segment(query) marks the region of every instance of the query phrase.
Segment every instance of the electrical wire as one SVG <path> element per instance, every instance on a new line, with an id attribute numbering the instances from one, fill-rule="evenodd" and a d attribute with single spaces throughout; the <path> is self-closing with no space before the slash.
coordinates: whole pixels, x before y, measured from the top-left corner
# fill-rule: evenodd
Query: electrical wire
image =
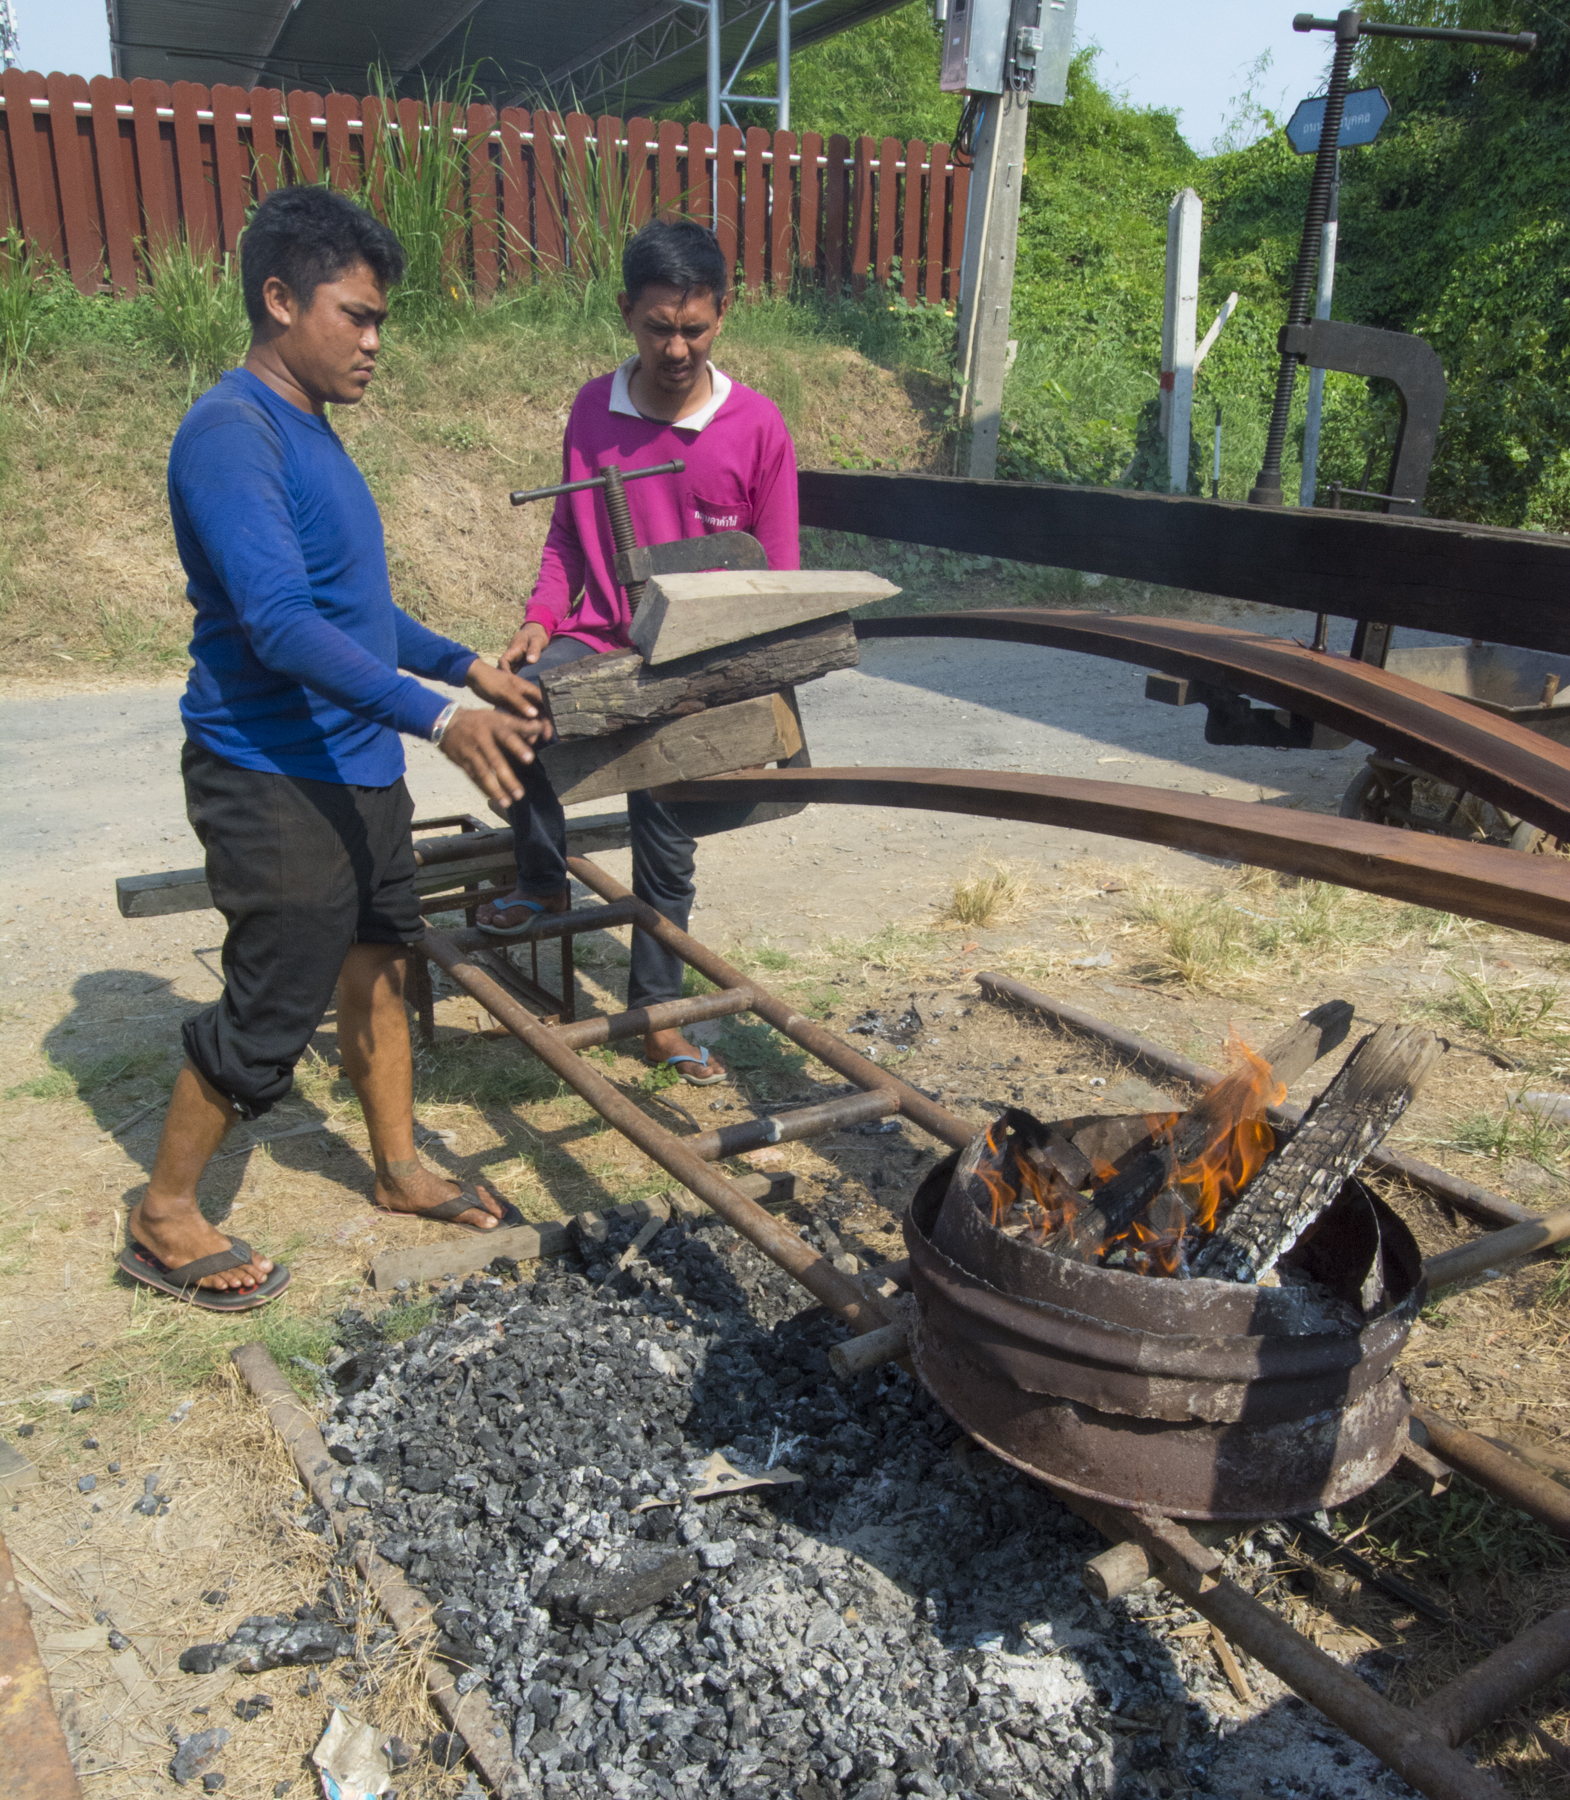
<path id="1" fill-rule="evenodd" d="M 956 157 L 963 157 L 967 163 L 973 161 L 975 135 L 980 123 L 988 96 L 984 94 L 967 93 L 952 145 L 953 152 Z"/>

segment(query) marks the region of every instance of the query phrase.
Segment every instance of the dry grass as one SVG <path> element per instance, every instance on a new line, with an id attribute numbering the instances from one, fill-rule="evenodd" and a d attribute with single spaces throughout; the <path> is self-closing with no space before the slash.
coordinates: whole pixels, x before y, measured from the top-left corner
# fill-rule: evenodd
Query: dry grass
<path id="1" fill-rule="evenodd" d="M 980 929 L 1021 920 L 1038 905 L 1042 886 L 1035 871 L 1023 865 L 989 859 L 958 881 L 939 911 L 939 926 L 944 929 Z"/>

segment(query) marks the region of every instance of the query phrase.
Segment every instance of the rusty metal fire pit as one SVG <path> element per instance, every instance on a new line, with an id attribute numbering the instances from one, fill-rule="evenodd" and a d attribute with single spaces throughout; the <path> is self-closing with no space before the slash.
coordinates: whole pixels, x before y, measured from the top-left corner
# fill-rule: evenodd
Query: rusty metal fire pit
<path id="1" fill-rule="evenodd" d="M 993 1224 L 978 1198 L 976 1146 L 934 1167 L 917 1191 L 904 1223 L 917 1308 L 911 1350 L 922 1382 L 965 1431 L 1013 1465 L 1088 1498 L 1190 1519 L 1270 1519 L 1343 1503 L 1388 1473 L 1405 1442 L 1408 1406 L 1393 1364 L 1426 1293 L 1418 1248 L 1404 1224 L 1360 1180 L 1348 1180 L 1316 1226 L 1282 1262 L 1287 1282 L 1308 1276 L 1316 1286 L 1266 1286 L 1206 1279 L 1162 1279 L 1058 1256 Z M 1129 1146 L 1147 1133 L 1143 1120 L 1101 1120 L 1100 1129 Z M 1084 1119 L 1044 1127 L 1084 1141 Z"/>

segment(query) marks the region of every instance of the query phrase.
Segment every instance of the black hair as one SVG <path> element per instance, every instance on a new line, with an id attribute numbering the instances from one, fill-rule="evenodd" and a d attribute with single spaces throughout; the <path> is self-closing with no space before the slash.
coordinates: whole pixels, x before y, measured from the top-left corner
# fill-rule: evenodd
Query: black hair
<path id="1" fill-rule="evenodd" d="M 253 328 L 261 326 L 267 317 L 263 295 L 264 282 L 275 277 L 286 285 L 304 311 L 310 307 L 318 285 L 335 280 L 355 264 L 366 263 L 384 290 L 401 280 L 405 263 L 403 248 L 390 229 L 345 196 L 322 186 L 282 187 L 268 196 L 254 213 L 241 238 L 240 255 L 244 304 Z"/>
<path id="2" fill-rule="evenodd" d="M 645 288 L 655 284 L 677 289 L 685 295 L 695 290 L 708 290 L 718 307 L 726 295 L 730 275 L 716 235 L 695 220 L 676 218 L 651 221 L 629 240 L 622 255 L 623 286 L 628 300 L 635 303 Z"/>

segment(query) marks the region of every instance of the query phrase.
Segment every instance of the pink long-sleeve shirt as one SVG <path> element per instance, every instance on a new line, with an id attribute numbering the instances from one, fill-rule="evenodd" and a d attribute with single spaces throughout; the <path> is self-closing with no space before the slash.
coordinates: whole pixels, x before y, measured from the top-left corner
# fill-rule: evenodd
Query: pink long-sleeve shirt
<path id="1" fill-rule="evenodd" d="M 731 380 L 711 365 L 714 393 L 709 405 L 676 425 L 638 415 L 628 396 L 628 379 L 637 362 L 631 358 L 616 370 L 584 385 L 575 399 L 563 439 L 563 482 L 589 479 L 609 462 L 629 471 L 680 459 L 685 472 L 630 482 L 626 490 L 637 541 L 641 546 L 739 529 L 760 540 L 772 569 L 800 567 L 796 460 L 792 439 L 776 406 L 763 395 Z M 602 490 L 592 489 L 558 497 L 525 621 L 582 641 L 598 652 L 627 648 L 630 609 L 614 574 L 614 545 Z"/>

